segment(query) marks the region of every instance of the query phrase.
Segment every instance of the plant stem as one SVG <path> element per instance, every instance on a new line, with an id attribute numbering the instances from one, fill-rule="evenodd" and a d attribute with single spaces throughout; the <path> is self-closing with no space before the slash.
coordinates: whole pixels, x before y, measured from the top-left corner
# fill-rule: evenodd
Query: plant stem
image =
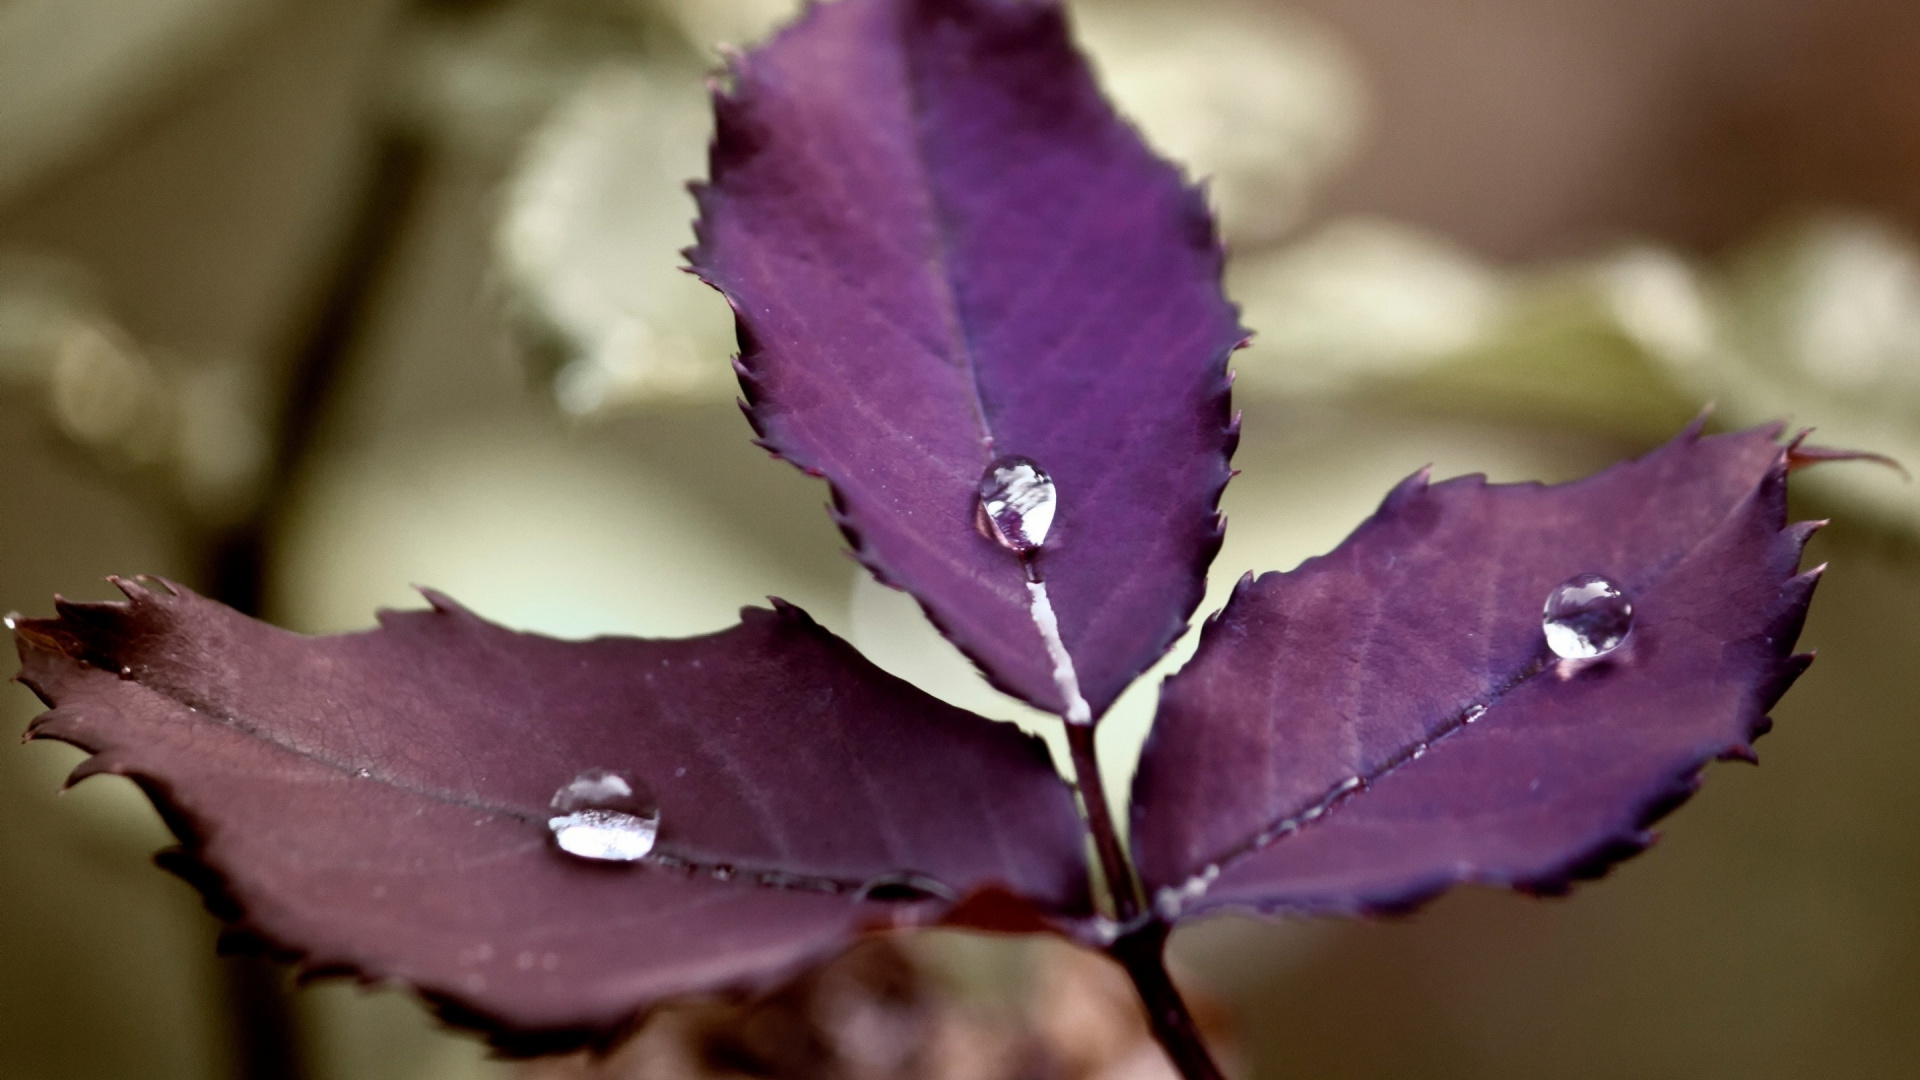
<path id="1" fill-rule="evenodd" d="M 1126 969 L 1133 981 L 1147 1011 L 1150 1029 L 1184 1080 L 1223 1080 L 1223 1074 L 1212 1058 L 1183 999 L 1169 977 L 1164 962 L 1164 947 L 1171 928 L 1156 919 L 1138 929 L 1119 938 L 1109 948 L 1109 954 Z"/>
<path id="2" fill-rule="evenodd" d="M 1066 723 L 1066 730 L 1074 771 L 1101 869 L 1114 905 L 1115 919 L 1124 924 L 1137 918 L 1142 908 L 1134 877 L 1113 821 L 1099 766 L 1093 724 Z"/>
<path id="3" fill-rule="evenodd" d="M 1164 964 L 1164 946 L 1171 929 L 1156 917 L 1122 935 L 1109 946 L 1108 953 L 1129 973 L 1145 1007 L 1153 1034 L 1185 1080 L 1222 1080 L 1223 1076 L 1200 1036 L 1187 1006 L 1169 977 Z M 1066 729 L 1071 757 L 1091 834 L 1119 923 L 1133 924 L 1144 910 L 1138 886 L 1115 827 L 1100 772 L 1093 725 L 1068 723 Z"/>

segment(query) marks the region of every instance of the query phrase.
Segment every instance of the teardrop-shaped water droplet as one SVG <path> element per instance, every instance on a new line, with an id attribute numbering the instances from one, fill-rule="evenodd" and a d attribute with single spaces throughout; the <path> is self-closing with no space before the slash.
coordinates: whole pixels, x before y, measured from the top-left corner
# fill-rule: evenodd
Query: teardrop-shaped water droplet
<path id="1" fill-rule="evenodd" d="M 590 860 L 631 862 L 645 857 L 653 848 L 658 835 L 660 815 L 644 785 L 626 775 L 602 769 L 586 769 L 556 791 L 550 803 L 556 814 L 548 819 L 548 825 L 559 847 L 567 853 Z"/>
<path id="2" fill-rule="evenodd" d="M 1548 645 L 1556 655 L 1568 659 L 1587 659 L 1605 655 L 1617 649 L 1626 639 L 1633 626 L 1633 605 L 1617 582 L 1598 574 L 1581 574 L 1567 580 L 1550 592 L 1543 611 L 1543 628 Z"/>
<path id="3" fill-rule="evenodd" d="M 1008 456 L 994 460 L 984 471 L 978 486 L 980 507 L 995 539 L 1008 549 L 1025 556 L 1044 545 L 1055 516 L 1057 497 L 1055 486 L 1049 475 L 1028 457 Z"/>
<path id="4" fill-rule="evenodd" d="M 878 877 L 864 884 L 858 894 L 858 899 L 873 902 L 893 902 L 908 903 L 932 900 L 953 900 L 953 891 L 939 881 L 919 874 L 900 873 Z"/>

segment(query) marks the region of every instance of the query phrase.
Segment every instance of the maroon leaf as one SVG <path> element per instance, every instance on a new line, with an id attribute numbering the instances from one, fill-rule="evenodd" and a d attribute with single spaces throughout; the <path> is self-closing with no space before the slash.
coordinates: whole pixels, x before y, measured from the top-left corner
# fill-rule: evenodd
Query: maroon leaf
<path id="1" fill-rule="evenodd" d="M 1196 659 L 1167 683 L 1134 789 L 1134 840 L 1142 873 L 1164 918 L 1226 908 L 1345 912 L 1408 907 L 1459 881 L 1480 881 L 1554 893 L 1648 844 L 1647 825 L 1690 795 L 1709 759 L 1751 756 L 1750 741 L 1769 727 L 1766 711 L 1811 659 L 1791 654 L 1818 571 L 1798 575 L 1799 554 L 1813 524 L 1785 525 L 1787 454 L 1775 428 L 1702 439 L 1696 427 L 1652 454 L 1569 485 L 1490 485 L 1476 475 L 1430 486 L 1424 472 L 1405 481 L 1341 547 L 1292 571 L 1243 581 L 1224 610 L 1207 624 Z M 1634 605 L 1632 629 L 1618 650 L 1593 660 L 1561 661 L 1542 636 L 1542 604 L 1556 585 L 1580 573 L 1599 573 L 1621 584 Z"/>
<path id="2" fill-rule="evenodd" d="M 1096 716 L 1186 628 L 1221 536 L 1216 509 L 1237 431 L 1229 415 L 1226 355 L 1246 337 L 1218 286 L 1222 257 L 1202 198 L 1113 114 L 1070 42 L 1060 7 L 1044 0 L 844 0 L 815 7 L 796 25 L 732 66 L 732 89 L 716 96 L 718 124 L 693 266 L 729 297 L 738 317 L 747 412 L 766 447 L 832 482 L 837 516 L 861 559 L 881 580 L 914 593 L 943 631 L 1003 689 L 1058 713 L 1068 705 L 1033 617 L 1020 560 L 976 526 L 976 492 L 986 466 L 1001 455 L 1031 458 L 1059 484 L 1059 514 L 1038 561 L 1084 696 Z"/>
<path id="3" fill-rule="evenodd" d="M 504 1044 L 525 1048 L 611 1036 L 654 1001 L 686 992 L 766 986 L 874 926 L 968 918 L 1017 894 L 1039 913 L 1086 911 L 1081 824 L 1038 741 L 940 702 L 877 669 L 794 607 L 745 610 L 742 625 L 708 637 L 655 641 L 612 637 L 575 643 L 503 630 L 430 593 L 431 611 L 383 612 L 377 631 L 312 639 L 272 628 L 191 593 L 119 583 L 127 603 L 59 605 L 59 618 L 18 623 L 24 680 L 52 707 L 30 730 L 92 751 L 73 778 L 108 772 L 136 778 L 186 843 L 180 863 L 242 932 L 302 959 L 306 969 L 411 983 L 455 1016 L 493 1028 Z M 593 862 L 562 853 L 549 835 L 550 799 L 587 769 L 620 771 L 658 801 L 658 846 L 640 863 Z"/>

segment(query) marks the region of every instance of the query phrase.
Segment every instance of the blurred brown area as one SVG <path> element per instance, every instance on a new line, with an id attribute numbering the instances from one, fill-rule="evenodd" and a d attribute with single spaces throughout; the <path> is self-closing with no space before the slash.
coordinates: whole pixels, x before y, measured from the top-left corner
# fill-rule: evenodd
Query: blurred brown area
<path id="1" fill-rule="evenodd" d="M 1876 210 L 1920 228 L 1920 92 L 1912 66 L 1920 51 L 1920 8 L 1903 0 L 1614 0 L 1302 0 L 1297 5 L 1338 30 L 1358 58 L 1374 102 L 1374 131 L 1354 169 L 1327 193 L 1328 210 L 1377 212 L 1425 225 L 1488 254 L 1510 259 L 1576 255 L 1625 238 L 1652 237 L 1705 251 L 1741 240 L 1785 211 L 1823 203 Z"/>
<path id="2" fill-rule="evenodd" d="M 266 609 L 273 620 L 310 631 L 364 626 L 376 604 L 410 604 L 409 581 L 439 585 L 499 620 L 556 632 L 690 633 L 723 625 L 738 605 L 778 592 L 846 631 L 852 578 L 814 483 L 764 460 L 724 401 L 673 404 L 588 425 L 563 423 L 515 357 L 493 240 L 524 127 L 491 141 L 393 104 L 451 37 L 428 37 L 432 21 L 499 16 L 501 47 L 440 81 L 487 91 L 504 63 L 538 70 L 474 109 L 494 118 L 563 92 L 579 48 L 523 30 L 544 20 L 636 29 L 587 33 L 592 64 L 624 49 L 649 70 L 699 70 L 693 45 L 662 45 L 674 3 L 636 0 L 404 4 L 399 0 L 255 0 L 244 17 L 198 38 L 169 79 L 144 83 L 63 156 L 23 166 L 0 200 L 0 250 L 65 260 L 91 281 L 101 307 L 145 350 L 237 363 L 271 389 L 287 386 L 382 151 L 397 136 L 423 147 L 419 186 L 324 403 L 312 449 L 266 501 Z M 1181 932 L 1173 946 L 1195 991 L 1220 1002 L 1245 1076 L 1888 1076 L 1920 1064 L 1920 790 L 1903 775 L 1920 749 L 1920 549 L 1912 535 L 1851 522 L 1845 504 L 1804 507 L 1840 519 L 1814 550 L 1832 562 L 1805 638 L 1822 657 L 1782 706 L 1759 769 L 1720 765 L 1653 851 L 1565 901 L 1466 890 L 1409 919 L 1381 924 L 1212 922 Z M 1798 207 L 1838 204 L 1920 231 L 1920 7 L 1903 0 L 1297 0 L 1351 56 L 1370 102 L 1356 157 L 1312 199 L 1316 217 L 1366 211 L 1427 228 L 1503 266 L 1590 253 L 1627 236 L 1704 252 L 1738 243 Z M 871 945 L 767 1001 L 680 1009 L 610 1059 L 508 1064 L 436 1026 L 405 996 L 330 983 L 291 994 L 297 1068 L 324 1080 L 667 1076 L 1164 1076 L 1106 962 L 1045 941 L 929 945 Z M 73 751 L 41 745 L 0 753 L 0 1077 L 191 1077 L 250 1075 L 208 918 L 188 888 L 147 864 L 165 832 L 131 785 L 104 778 L 56 795 Z M 1338 539 L 1398 476 L 1423 464 L 1561 480 L 1638 446 L 1638 435 L 1421 408 L 1417 394 L 1394 405 L 1324 406 L 1251 395 L 1220 578 L 1280 565 Z M 39 388 L 8 382 L 0 399 L 0 607 L 44 613 L 52 593 L 102 598 L 105 573 L 155 572 L 205 585 L 211 530 L 146 475 L 117 471 L 56 431 Z M 6 731 L 22 730 L 36 704 L 13 688 Z M 1627 399 L 1608 408 L 1668 415 L 1674 403 Z M 27 75 L 0 62 L 0 94 Z"/>
<path id="3" fill-rule="evenodd" d="M 996 999 L 980 1000 L 985 987 L 957 985 L 936 951 L 897 938 L 869 940 L 758 1001 L 678 1006 L 653 1017 L 638 1035 L 606 1057 L 585 1053 L 522 1067 L 518 1080 L 700 1080 L 750 1076 L 788 1080 L 1175 1080 L 1176 1075 L 1154 1043 L 1125 973 L 1104 957 L 1052 940 L 1026 948 L 1000 943 L 1024 968 L 1014 987 L 999 979 Z M 1225 1061 L 1232 1051 L 1220 1005 L 1203 994 L 1189 1003 Z"/>

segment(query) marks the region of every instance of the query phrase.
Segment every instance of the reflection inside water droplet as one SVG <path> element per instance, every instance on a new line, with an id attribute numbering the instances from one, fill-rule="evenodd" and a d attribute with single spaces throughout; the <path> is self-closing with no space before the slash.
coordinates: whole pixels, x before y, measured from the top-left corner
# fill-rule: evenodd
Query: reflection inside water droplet
<path id="1" fill-rule="evenodd" d="M 864 884 L 858 894 L 858 899 L 871 902 L 911 903 L 932 900 L 950 900 L 954 898 L 952 891 L 939 881 L 919 874 L 902 873 L 882 876 Z"/>
<path id="2" fill-rule="evenodd" d="M 653 850 L 658 834 L 660 814 L 643 784 L 630 777 L 604 769 L 587 769 L 556 791 L 549 805 L 557 813 L 547 821 L 558 847 L 570 854 L 590 860 L 628 862 L 642 859 Z"/>
<path id="3" fill-rule="evenodd" d="M 1543 612 L 1543 628 L 1548 645 L 1556 655 L 1568 659 L 1587 659 L 1605 655 L 1615 650 L 1625 641 L 1633 626 L 1633 605 L 1619 585 L 1603 575 L 1588 573 L 1569 578 L 1549 593 Z"/>
<path id="4" fill-rule="evenodd" d="M 987 466 L 978 484 L 979 505 L 993 536 L 1005 547 L 1023 556 L 1029 555 L 1044 544 L 1055 516 L 1057 499 L 1055 485 L 1049 476 L 1031 458 L 1008 456 L 997 459 Z"/>

